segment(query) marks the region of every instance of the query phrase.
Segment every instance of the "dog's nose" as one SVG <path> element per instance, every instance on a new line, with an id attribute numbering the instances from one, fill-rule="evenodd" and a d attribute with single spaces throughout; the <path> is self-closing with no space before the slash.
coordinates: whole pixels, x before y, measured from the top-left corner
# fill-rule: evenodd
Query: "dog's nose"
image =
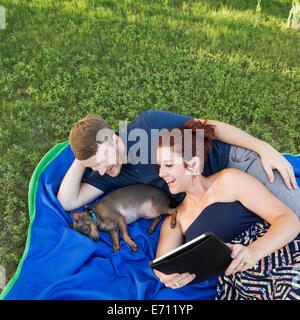
<path id="1" fill-rule="evenodd" d="M 98 242 L 100 238 L 101 237 L 95 237 L 94 236 L 93 241 Z"/>

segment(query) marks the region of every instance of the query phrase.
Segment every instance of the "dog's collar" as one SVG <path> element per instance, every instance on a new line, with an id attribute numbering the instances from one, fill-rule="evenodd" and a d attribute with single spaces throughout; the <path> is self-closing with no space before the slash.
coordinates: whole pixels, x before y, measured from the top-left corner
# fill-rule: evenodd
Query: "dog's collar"
<path id="1" fill-rule="evenodd" d="M 94 212 L 91 208 L 86 205 L 85 205 L 84 209 L 86 209 L 89 215 L 94 219 L 97 226 L 99 229 L 99 226 L 98 221 Z"/>

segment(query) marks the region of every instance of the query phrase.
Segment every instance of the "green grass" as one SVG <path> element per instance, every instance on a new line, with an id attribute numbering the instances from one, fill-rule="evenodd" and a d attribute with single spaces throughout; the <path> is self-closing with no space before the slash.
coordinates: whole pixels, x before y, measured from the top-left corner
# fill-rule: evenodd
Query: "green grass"
<path id="1" fill-rule="evenodd" d="M 145 0 L 141 1 L 127 0 L 55 0 L 0 0 L 0 4 L 6 8 L 6 30 L 0 30 L 0 161 L 1 194 L 0 213 L 0 264 L 6 267 L 8 278 L 14 273 L 24 250 L 29 219 L 27 197 L 29 180 L 41 157 L 58 142 L 67 140 L 70 127 L 80 118 L 89 113 L 99 113 L 117 130 L 119 120 L 132 120 L 139 113 L 148 109 L 166 110 L 201 118 L 206 117 L 230 123 L 270 143 L 281 152 L 299 153 L 300 108 L 299 103 L 299 32 L 285 27 L 292 0 L 261 1 L 261 14 L 256 14 L 257 1 L 223 0 L 184 1 L 178 0 Z"/>

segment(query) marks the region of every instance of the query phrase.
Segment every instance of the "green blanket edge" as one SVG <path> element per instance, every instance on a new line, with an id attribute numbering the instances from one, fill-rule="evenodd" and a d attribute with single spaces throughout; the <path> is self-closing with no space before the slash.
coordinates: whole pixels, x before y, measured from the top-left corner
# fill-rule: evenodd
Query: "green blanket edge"
<path id="1" fill-rule="evenodd" d="M 46 153 L 44 157 L 40 161 L 34 171 L 29 184 L 28 198 L 29 216 L 30 221 L 28 229 L 28 233 L 24 252 L 17 269 L 13 276 L 3 290 L 0 296 L 0 300 L 3 300 L 9 292 L 19 277 L 23 264 L 27 256 L 30 245 L 31 237 L 31 232 L 33 223 L 35 218 L 36 210 L 36 196 L 38 185 L 39 179 L 41 175 L 48 165 L 69 145 L 69 141 L 65 141 L 56 145 Z"/>

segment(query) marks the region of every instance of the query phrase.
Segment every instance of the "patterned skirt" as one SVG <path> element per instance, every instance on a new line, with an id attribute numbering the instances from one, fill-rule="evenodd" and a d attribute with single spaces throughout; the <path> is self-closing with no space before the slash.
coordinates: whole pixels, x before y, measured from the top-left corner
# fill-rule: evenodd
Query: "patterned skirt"
<path id="1" fill-rule="evenodd" d="M 233 275 L 226 276 L 224 275 L 218 277 L 216 300 L 300 300 L 300 238 L 298 234 L 298 237 L 281 249 L 274 252 L 270 255 L 260 260 L 256 266 L 243 272 L 238 272 Z M 264 235 L 269 228 L 269 224 L 265 223 L 257 223 L 251 227 L 237 238 L 230 243 L 235 244 L 241 244 L 246 246 Z"/>

